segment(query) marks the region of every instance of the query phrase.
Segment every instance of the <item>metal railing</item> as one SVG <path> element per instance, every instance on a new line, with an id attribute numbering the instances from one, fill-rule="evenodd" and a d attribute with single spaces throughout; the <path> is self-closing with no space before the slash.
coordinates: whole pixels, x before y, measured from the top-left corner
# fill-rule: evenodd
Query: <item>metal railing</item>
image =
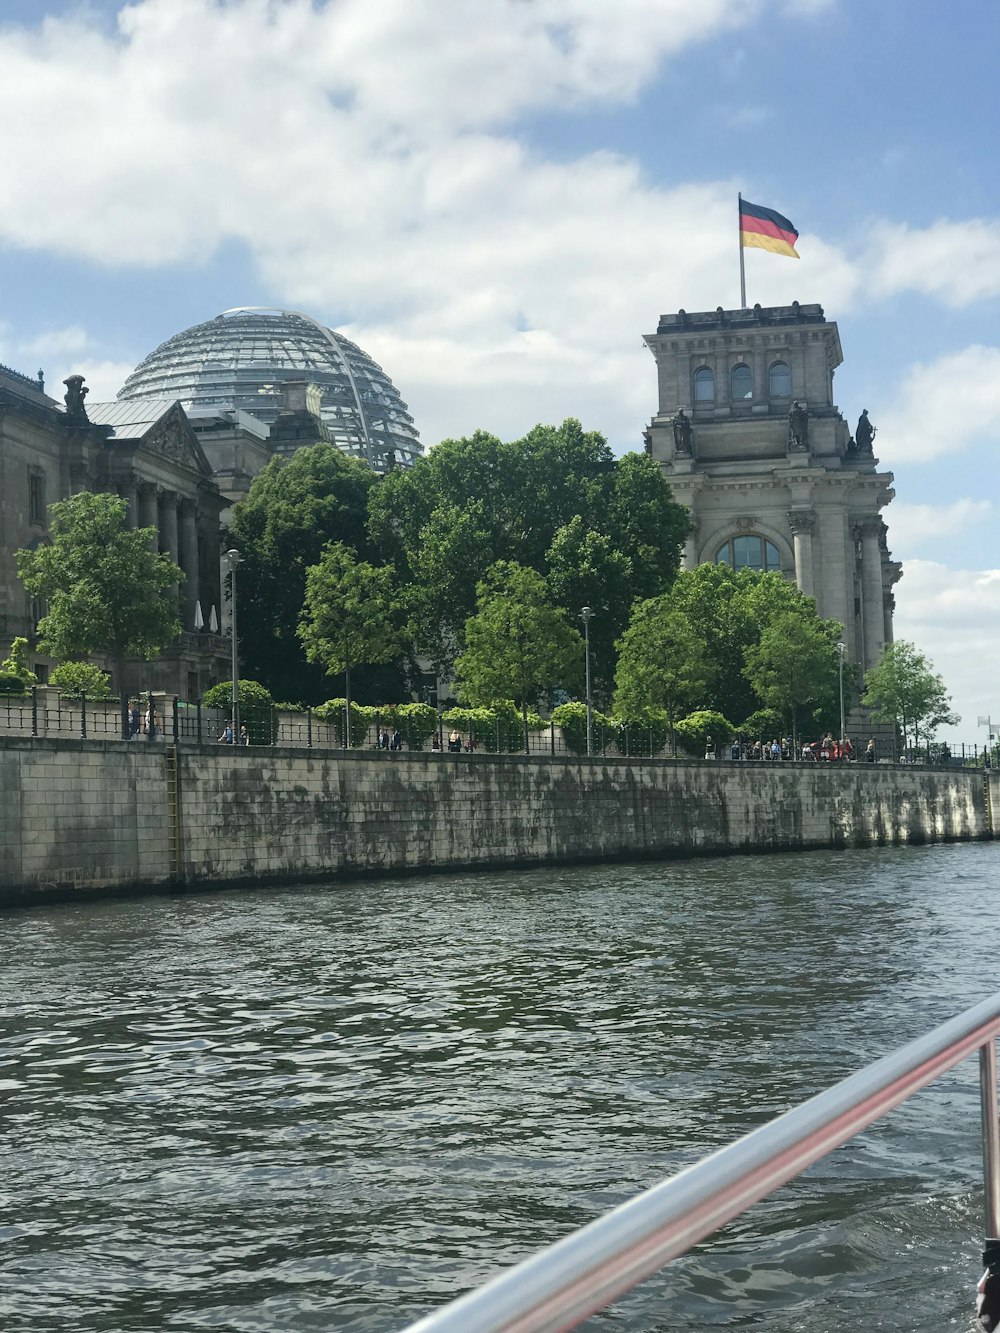
<path id="1" fill-rule="evenodd" d="M 469 1293 L 408 1327 L 405 1333 L 555 1333 L 577 1325 L 860 1132 L 977 1049 L 979 1049 L 987 1251 L 1000 1226 L 1000 1133 L 998 1129 L 996 1036 L 1000 1030 L 1000 992 L 994 996 L 605 1215 Z"/>

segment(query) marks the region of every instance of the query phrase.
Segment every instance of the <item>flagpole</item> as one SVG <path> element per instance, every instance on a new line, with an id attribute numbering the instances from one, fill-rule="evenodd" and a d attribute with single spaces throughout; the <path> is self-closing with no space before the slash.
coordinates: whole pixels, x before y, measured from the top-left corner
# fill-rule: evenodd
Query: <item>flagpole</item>
<path id="1" fill-rule="evenodd" d="M 745 274 L 744 247 L 742 240 L 742 226 L 741 228 L 742 214 L 741 206 L 742 200 L 742 194 L 738 191 L 738 230 L 740 265 L 740 277 L 741 309 L 747 309 Z"/>

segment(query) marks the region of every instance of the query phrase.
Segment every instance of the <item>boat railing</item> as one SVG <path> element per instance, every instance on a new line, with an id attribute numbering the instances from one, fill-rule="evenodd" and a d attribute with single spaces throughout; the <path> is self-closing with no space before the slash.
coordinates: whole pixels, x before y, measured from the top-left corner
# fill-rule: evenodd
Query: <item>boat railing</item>
<path id="1" fill-rule="evenodd" d="M 863 1130 L 972 1053 L 979 1052 L 987 1252 L 995 1252 L 1000 1222 L 1000 1130 L 998 1126 L 996 1037 L 1000 1029 L 999 993 L 645 1192 L 408 1327 L 405 1333 L 550 1333 L 573 1328 Z"/>

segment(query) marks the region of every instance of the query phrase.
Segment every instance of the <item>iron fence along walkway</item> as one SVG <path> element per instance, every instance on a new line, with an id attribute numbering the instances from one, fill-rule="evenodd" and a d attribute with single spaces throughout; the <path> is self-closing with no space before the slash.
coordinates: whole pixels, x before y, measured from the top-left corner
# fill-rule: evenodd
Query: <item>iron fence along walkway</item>
<path id="1" fill-rule="evenodd" d="M 405 1333 L 554 1333 L 574 1327 L 867 1127 L 977 1049 L 980 1054 L 980 1072 L 987 1250 L 994 1252 L 1000 1218 L 1000 1146 L 998 1140 L 996 1036 L 1000 1030 L 1000 992 L 976 1006 L 531 1257 L 481 1287 L 409 1326 Z"/>

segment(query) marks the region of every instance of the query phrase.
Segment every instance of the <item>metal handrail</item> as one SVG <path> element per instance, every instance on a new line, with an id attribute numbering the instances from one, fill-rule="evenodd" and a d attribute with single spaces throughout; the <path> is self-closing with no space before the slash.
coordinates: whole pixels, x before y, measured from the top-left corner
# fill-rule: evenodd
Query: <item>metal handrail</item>
<path id="1" fill-rule="evenodd" d="M 979 1049 L 987 1238 L 997 1238 L 1000 1221 L 1000 1144 L 998 1140 L 996 1037 L 1000 1029 L 1000 993 L 837 1084 L 529 1258 L 480 1287 L 410 1325 L 404 1333 L 557 1333 L 575 1326 L 864 1129 L 974 1051 Z"/>

